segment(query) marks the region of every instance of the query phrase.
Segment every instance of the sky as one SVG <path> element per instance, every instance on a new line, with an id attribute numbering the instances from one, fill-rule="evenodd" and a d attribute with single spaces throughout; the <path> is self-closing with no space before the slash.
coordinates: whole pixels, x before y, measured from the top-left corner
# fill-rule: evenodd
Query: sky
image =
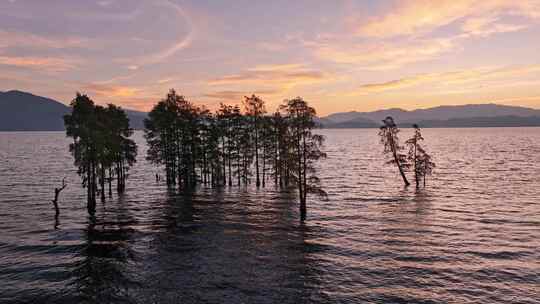
<path id="1" fill-rule="evenodd" d="M 268 111 L 272 111 L 285 99 L 301 96 L 317 109 L 319 115 L 345 111 L 367 111 L 390 108 L 414 109 L 445 105 L 493 103 L 540 108 L 540 0 L 415 0 L 389 1 L 315 0 L 84 0 L 0 0 L 0 91 L 17 89 L 52 98 L 68 104 L 77 91 L 88 94 L 98 104 L 114 103 L 126 108 L 148 111 L 173 88 L 194 103 L 214 109 L 221 103 L 239 103 L 245 95 L 257 94 L 266 101 Z"/>

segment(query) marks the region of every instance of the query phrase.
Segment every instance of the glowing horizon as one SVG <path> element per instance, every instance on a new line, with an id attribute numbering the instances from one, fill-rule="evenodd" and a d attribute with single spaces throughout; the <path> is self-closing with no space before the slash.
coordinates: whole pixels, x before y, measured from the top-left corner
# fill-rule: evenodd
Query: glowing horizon
<path id="1" fill-rule="evenodd" d="M 20 89 L 68 103 L 79 90 L 99 103 L 113 103 L 132 109 L 147 111 L 172 88 L 192 101 L 213 108 L 221 102 L 239 103 L 244 95 L 258 94 L 267 102 L 269 110 L 274 110 L 283 99 L 301 96 L 317 109 L 320 116 L 343 111 L 365 111 L 399 107 L 407 110 L 445 105 L 492 103 L 540 108 L 540 15 L 540 1 L 464 0 L 425 1 L 421 0 L 368 2 L 364 1 L 274 1 L 270 3 L 247 1 L 217 1 L 210 4 L 194 1 L 161 0 L 143 1 L 104 0 L 79 2 L 58 1 L 53 5 L 39 1 L 0 0 L 0 91 Z"/>

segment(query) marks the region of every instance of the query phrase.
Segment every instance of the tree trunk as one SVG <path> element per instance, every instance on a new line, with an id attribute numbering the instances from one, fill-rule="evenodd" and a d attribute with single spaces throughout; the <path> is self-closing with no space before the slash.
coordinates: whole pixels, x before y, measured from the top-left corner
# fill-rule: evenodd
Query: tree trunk
<path id="1" fill-rule="evenodd" d="M 301 221 L 305 221 L 307 216 L 307 210 L 306 203 L 305 199 L 304 199 L 300 201 L 300 217 Z"/>
<path id="2" fill-rule="evenodd" d="M 95 165 L 93 160 L 91 160 L 89 166 L 89 175 L 88 184 L 89 198 L 87 206 L 87 211 L 88 209 L 89 214 L 93 215 L 95 212 L 96 203 L 95 196 L 96 187 L 95 174 Z"/>
<path id="3" fill-rule="evenodd" d="M 302 221 L 306 219 L 307 210 L 304 192 L 305 192 L 304 185 L 303 177 L 304 175 L 303 171 L 304 169 L 302 165 L 302 160 L 303 158 L 301 150 L 300 136 L 298 135 L 297 134 L 296 143 L 296 155 L 298 166 L 297 172 L 297 176 L 298 180 L 297 181 L 299 193 L 300 201 L 300 216 Z"/>
<path id="4" fill-rule="evenodd" d="M 222 176 L 222 180 L 223 186 L 227 185 L 226 164 L 226 153 L 225 148 L 226 146 L 225 141 L 225 137 L 222 137 Z"/>
<path id="5" fill-rule="evenodd" d="M 228 143 L 227 159 L 228 165 L 228 183 L 229 187 L 232 186 L 232 180 L 231 163 L 231 155 L 230 148 L 231 150 L 230 143 L 230 138 L 229 136 Z"/>
<path id="6" fill-rule="evenodd" d="M 116 166 L 116 171 L 117 187 L 117 193 L 120 193 L 121 189 L 120 191 L 121 184 L 120 186 L 120 167 L 119 162 L 117 159 Z"/>
<path id="7" fill-rule="evenodd" d="M 112 169 L 113 168 L 109 167 L 109 178 L 108 182 L 109 190 L 109 197 L 112 197 Z"/>
<path id="8" fill-rule="evenodd" d="M 101 195 L 101 201 L 104 202 L 105 200 L 105 169 L 103 165 L 101 165 L 100 172 L 100 177 Z"/>
<path id="9" fill-rule="evenodd" d="M 405 184 L 405 186 L 409 186 L 410 184 L 408 180 L 407 179 L 401 164 L 399 161 L 398 156 L 397 158 L 397 153 L 394 152 L 394 157 L 399 170 L 401 176 Z"/>
<path id="10" fill-rule="evenodd" d="M 419 188 L 420 178 L 419 174 L 418 173 L 417 151 L 417 141 L 415 137 L 414 144 L 414 162 L 415 180 L 416 188 Z"/>
<path id="11" fill-rule="evenodd" d="M 307 165 L 306 152 L 307 154 L 306 141 L 305 134 L 301 137 L 303 138 L 302 151 L 301 149 L 302 155 L 302 172 L 303 176 L 302 180 L 303 186 L 303 199 L 301 203 L 302 212 L 303 212 L 302 220 L 306 219 L 307 208 L 306 204 L 308 187 L 307 189 Z"/>
<path id="12" fill-rule="evenodd" d="M 255 122 L 255 158 L 256 176 L 256 187 L 260 187 L 259 166 L 259 162 L 258 145 L 258 135 L 257 122 Z"/>
<path id="13" fill-rule="evenodd" d="M 90 208 L 92 197 L 91 193 L 92 189 L 91 180 L 91 166 L 89 161 L 86 166 L 86 171 L 87 175 L 86 179 L 87 195 L 87 208 L 90 214 Z"/>
<path id="14" fill-rule="evenodd" d="M 265 183 L 266 175 L 265 177 L 266 167 L 265 169 L 266 163 L 266 147 L 267 146 L 263 145 L 262 164 L 262 187 L 265 188 Z"/>
<path id="15" fill-rule="evenodd" d="M 405 186 L 409 186 L 410 184 L 405 175 L 400 161 L 399 160 L 397 153 L 397 148 L 394 141 L 393 137 L 391 133 L 389 133 L 388 136 L 390 141 L 393 154 L 395 162 L 397 166 L 401 176 L 405 184 Z"/>

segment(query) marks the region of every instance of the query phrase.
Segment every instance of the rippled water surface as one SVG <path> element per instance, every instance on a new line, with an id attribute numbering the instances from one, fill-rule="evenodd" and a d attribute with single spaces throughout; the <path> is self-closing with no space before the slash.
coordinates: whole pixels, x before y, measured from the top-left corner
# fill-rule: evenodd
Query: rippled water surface
<path id="1" fill-rule="evenodd" d="M 277 191 L 272 187 L 266 190 L 226 188 L 220 190 L 200 189 L 190 196 L 169 193 L 164 186 L 155 182 L 156 169 L 144 161 L 145 147 L 141 132 L 135 135 L 140 147 L 139 163 L 131 170 L 126 195 L 99 203 L 95 222 L 87 218 L 84 193 L 67 149 L 68 142 L 63 133 L 0 133 L 0 303 L 109 303 L 524 303 L 540 303 L 540 128 L 510 128 L 505 129 L 432 129 L 423 131 L 428 149 L 432 151 L 438 166 L 426 190 L 404 189 L 396 169 L 384 165 L 376 130 L 325 130 L 327 159 L 321 164 L 320 173 L 330 200 L 309 199 L 308 222 L 300 225 L 295 193 Z M 61 194 L 61 215 L 56 223 L 51 200 L 64 175 L 69 185 Z M 403 130 L 402 137 L 410 135 L 411 130 Z"/>

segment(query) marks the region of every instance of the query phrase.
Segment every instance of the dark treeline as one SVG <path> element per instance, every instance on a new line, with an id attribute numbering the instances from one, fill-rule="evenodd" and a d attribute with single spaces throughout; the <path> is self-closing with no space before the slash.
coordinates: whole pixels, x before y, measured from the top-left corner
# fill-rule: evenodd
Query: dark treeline
<path id="1" fill-rule="evenodd" d="M 419 188 L 422 180 L 425 188 L 427 175 L 431 175 L 435 165 L 432 158 L 420 144 L 423 139 L 419 125 L 413 124 L 414 132 L 412 137 L 405 142 L 406 145 L 409 149 L 407 153 L 403 152 L 406 148 L 400 144 L 398 135 L 400 131 L 392 117 L 386 117 L 383 121 L 383 126 L 380 127 L 379 135 L 384 146 L 384 153 L 390 155 L 389 164 L 393 164 L 397 167 L 406 187 L 410 185 L 405 172 L 412 170 L 414 174 L 416 187 Z"/>
<path id="2" fill-rule="evenodd" d="M 147 157 L 149 161 L 164 167 L 166 182 L 169 187 L 188 192 L 200 183 L 209 187 L 238 186 L 253 184 L 257 187 L 266 187 L 270 181 L 276 187 L 296 187 L 299 194 L 301 219 L 305 219 L 307 194 L 312 193 L 324 195 L 315 171 L 315 162 L 326 155 L 320 150 L 324 137 L 312 133 L 316 112 L 300 97 L 286 101 L 272 114 L 267 113 L 264 100 L 254 95 L 244 98 L 243 110 L 238 106 L 222 104 L 214 114 L 204 107 L 196 106 L 171 89 L 164 100 L 155 105 L 145 122 L 145 137 L 149 146 Z"/>
<path id="3" fill-rule="evenodd" d="M 327 156 L 321 149 L 325 137 L 314 133 L 316 110 L 300 97 L 285 101 L 273 112 L 268 114 L 264 100 L 255 95 L 245 97 L 242 106 L 222 104 L 214 113 L 203 107 L 197 106 L 171 89 L 166 97 L 155 105 L 145 121 L 144 136 L 148 145 L 147 160 L 163 168 L 166 183 L 169 188 L 189 193 L 199 185 L 215 188 L 222 187 L 244 187 L 252 184 L 264 188 L 271 184 L 276 188 L 295 188 L 298 193 L 300 216 L 303 221 L 307 214 L 307 197 L 310 193 L 326 197 L 316 173 L 316 162 Z M 97 105 L 87 96 L 78 93 L 71 103 L 72 112 L 64 117 L 67 136 L 74 140 L 69 147 L 87 192 L 87 207 L 90 214 L 95 212 L 97 194 L 104 202 L 107 190 L 111 197 L 114 179 L 118 193 L 124 193 L 128 170 L 136 162 L 137 146 L 130 137 L 133 133 L 126 113 L 120 108 L 111 104 L 105 107 Z M 391 156 L 389 162 L 396 165 L 406 186 L 410 185 L 405 172 L 413 170 L 416 187 L 426 183 L 426 176 L 431 174 L 435 165 L 431 157 L 421 145 L 423 138 L 417 124 L 413 136 L 405 142 L 408 149 L 401 145 L 398 136 L 400 131 L 392 118 L 387 116 L 379 132 L 385 153 Z M 156 173 L 156 181 L 161 179 Z"/>
<path id="4" fill-rule="evenodd" d="M 78 168 L 78 174 L 83 178 L 83 185 L 87 190 L 87 207 L 90 214 L 95 213 L 96 201 L 96 194 L 100 193 L 101 201 L 105 201 L 106 185 L 108 183 L 108 194 L 112 197 L 112 181 L 116 178 L 116 189 L 118 193 L 124 193 L 128 170 L 136 162 L 137 147 L 134 141 L 129 138 L 133 132 L 129 125 L 129 120 L 125 112 L 117 106 L 110 104 L 106 107 L 96 105 L 88 96 L 77 93 L 76 98 L 72 100 L 71 105 L 72 110 L 71 114 L 63 116 L 67 135 L 74 140 L 69 147 L 70 151 L 74 158 L 75 164 Z"/>

